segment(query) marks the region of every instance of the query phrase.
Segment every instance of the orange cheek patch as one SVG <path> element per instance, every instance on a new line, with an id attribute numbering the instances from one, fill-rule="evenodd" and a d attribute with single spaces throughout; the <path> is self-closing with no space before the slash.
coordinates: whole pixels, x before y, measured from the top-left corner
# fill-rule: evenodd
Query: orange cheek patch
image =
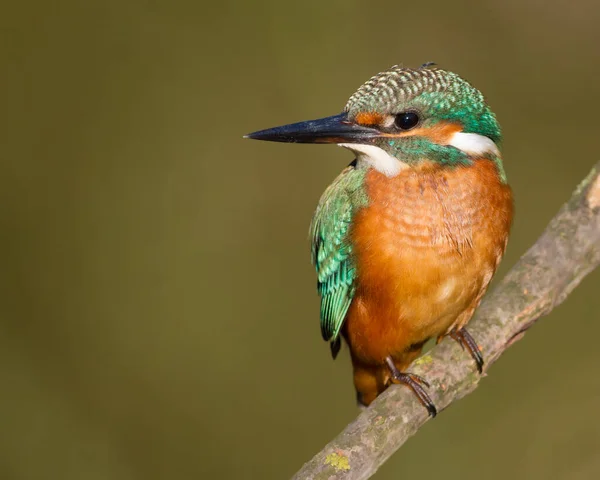
<path id="1" fill-rule="evenodd" d="M 355 122 L 361 125 L 377 125 L 381 124 L 383 120 L 383 116 L 376 112 L 361 112 L 356 115 Z"/>
<path id="2" fill-rule="evenodd" d="M 417 136 L 429 138 L 434 143 L 441 145 L 447 145 L 455 133 L 462 131 L 462 127 L 458 123 L 441 122 L 429 128 L 418 128 L 404 132 L 388 134 L 386 136 L 398 138 L 401 137 Z"/>

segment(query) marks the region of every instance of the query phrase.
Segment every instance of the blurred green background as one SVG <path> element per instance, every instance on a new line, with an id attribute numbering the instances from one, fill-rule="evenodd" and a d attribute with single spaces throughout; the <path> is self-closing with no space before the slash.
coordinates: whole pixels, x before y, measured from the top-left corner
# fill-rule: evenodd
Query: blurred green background
<path id="1" fill-rule="evenodd" d="M 347 350 L 333 363 L 319 333 L 314 273 L 309 261 L 307 227 L 320 193 L 352 158 L 349 152 L 335 147 L 273 144 L 245 141 L 241 135 L 261 128 L 338 113 L 351 93 L 370 76 L 398 62 L 413 66 L 431 60 L 466 77 L 484 92 L 504 127 L 506 168 L 516 196 L 517 216 L 500 277 L 520 257 L 598 158 L 600 3 L 592 1 L 499 0 L 406 2 L 78 1 L 16 1 L 2 6 L 1 40 L 0 283 L 0 479 L 287 479 L 357 414 Z M 600 272 L 595 272 L 554 312 L 503 357 L 477 391 L 430 422 L 375 475 L 379 480 L 429 476 L 455 479 L 587 479 L 600 477 L 600 350 L 588 340 L 600 336 Z"/>

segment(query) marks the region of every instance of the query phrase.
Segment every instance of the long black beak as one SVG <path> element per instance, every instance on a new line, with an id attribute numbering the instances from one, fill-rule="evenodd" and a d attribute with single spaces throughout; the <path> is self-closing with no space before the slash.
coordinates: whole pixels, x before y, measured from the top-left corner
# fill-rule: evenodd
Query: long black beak
<path id="1" fill-rule="evenodd" d="M 370 139 L 377 137 L 381 133 L 373 128 L 358 125 L 349 121 L 346 112 L 341 114 L 315 120 L 306 121 L 254 132 L 244 136 L 246 138 L 269 141 L 295 143 L 366 143 Z"/>

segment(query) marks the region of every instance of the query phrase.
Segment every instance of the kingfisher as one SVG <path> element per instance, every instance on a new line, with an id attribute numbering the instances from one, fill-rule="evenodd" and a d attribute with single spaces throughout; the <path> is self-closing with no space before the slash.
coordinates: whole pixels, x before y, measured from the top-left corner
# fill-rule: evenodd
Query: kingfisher
<path id="1" fill-rule="evenodd" d="M 513 213 L 513 195 L 507 181 L 500 150 L 501 128 L 481 92 L 457 74 L 428 63 L 414 69 L 396 65 L 372 77 L 352 95 L 339 115 L 262 130 L 246 135 L 250 139 L 297 143 L 336 144 L 352 151 L 356 157 L 322 194 L 311 223 L 312 260 L 317 271 L 321 330 L 335 360 L 344 339 L 349 348 L 353 369 L 354 384 L 359 404 L 367 406 L 392 383 L 410 387 L 432 417 L 438 412 L 427 391 L 429 385 L 424 378 L 406 371 L 430 339 L 454 338 L 472 357 L 480 374 L 484 363 L 482 352 L 466 327 L 486 291 L 506 249 Z"/>

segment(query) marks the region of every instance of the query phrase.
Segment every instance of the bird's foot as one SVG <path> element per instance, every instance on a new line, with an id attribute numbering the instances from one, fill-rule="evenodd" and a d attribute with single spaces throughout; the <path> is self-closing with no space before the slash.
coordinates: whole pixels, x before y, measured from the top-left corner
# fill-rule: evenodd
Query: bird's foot
<path id="1" fill-rule="evenodd" d="M 480 374 L 483 373 L 483 368 L 484 362 L 482 354 L 480 348 L 474 339 L 464 327 L 459 330 L 454 330 L 448 335 L 460 344 L 462 348 L 467 350 L 475 361 L 478 370 Z"/>
<path id="2" fill-rule="evenodd" d="M 420 402 L 427 410 L 431 417 L 435 417 L 437 413 L 437 410 L 433 402 L 428 394 L 423 387 L 429 388 L 430 386 L 426 380 L 416 374 L 400 372 L 395 365 L 391 357 L 387 357 L 386 362 L 391 374 L 391 382 L 395 384 L 402 384 L 408 386 L 418 398 Z"/>

